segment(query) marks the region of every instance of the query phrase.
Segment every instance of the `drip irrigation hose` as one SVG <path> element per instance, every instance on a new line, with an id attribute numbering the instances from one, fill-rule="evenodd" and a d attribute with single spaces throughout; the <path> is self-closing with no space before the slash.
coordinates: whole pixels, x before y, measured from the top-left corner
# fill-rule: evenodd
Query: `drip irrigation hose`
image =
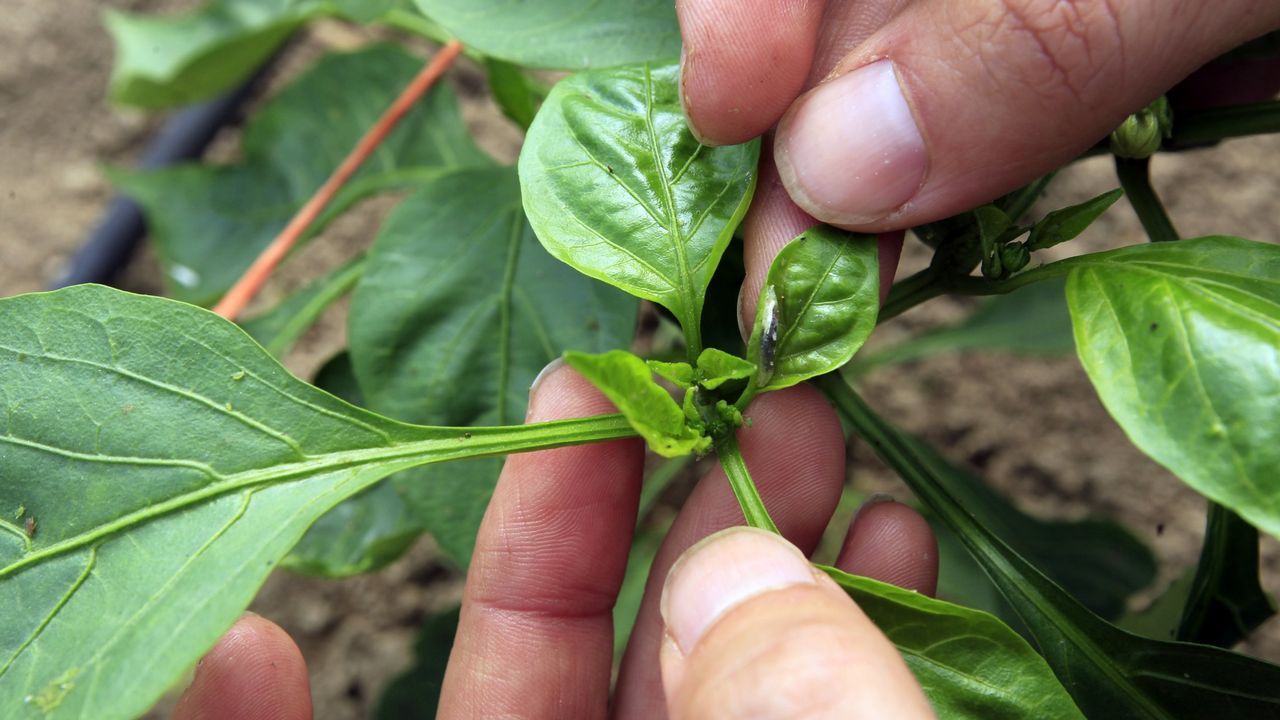
<path id="1" fill-rule="evenodd" d="M 201 157 L 220 129 L 236 120 L 243 105 L 254 94 L 260 81 L 275 61 L 272 56 L 241 86 L 216 99 L 187 107 L 174 113 L 148 143 L 138 164 L 141 169 L 154 169 Z M 50 283 L 50 290 L 85 283 L 111 284 L 118 274 L 129 262 L 147 228 L 139 205 L 125 195 L 116 195 L 109 202 L 102 218 L 77 251 L 70 257 L 61 274 Z"/>

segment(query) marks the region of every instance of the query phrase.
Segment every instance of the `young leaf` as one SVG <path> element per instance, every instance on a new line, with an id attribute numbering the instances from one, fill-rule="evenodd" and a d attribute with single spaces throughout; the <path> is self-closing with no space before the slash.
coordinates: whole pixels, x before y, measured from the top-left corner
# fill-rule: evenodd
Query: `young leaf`
<path id="1" fill-rule="evenodd" d="M 353 407 L 294 378 L 236 326 L 207 311 L 180 303 L 85 284 L 56 292 L 0 299 L 0 394 L 6 410 L 0 422 L 0 508 L 20 507 L 39 524 L 33 537 L 15 522 L 0 518 L 0 680 L 0 717 L 29 717 L 38 709 L 46 718 L 128 718 L 140 715 L 236 620 L 272 568 L 317 517 L 341 501 L 395 471 L 426 463 L 632 436 L 623 418 L 614 416 L 505 428 L 433 428 L 405 425 Z"/>
<path id="2" fill-rule="evenodd" d="M 1087 717 L 1202 719 L 1207 713 L 1224 717 L 1272 717 L 1280 713 L 1280 667 L 1236 653 L 1209 646 L 1151 640 L 1124 632 L 1085 609 L 1013 550 L 970 513 L 954 478 L 954 470 L 943 458 L 884 421 L 837 377 L 821 382 L 857 435 L 865 439 L 883 460 L 899 474 L 925 506 L 949 526 L 990 577 L 1026 625 L 1043 655 Z"/>
<path id="3" fill-rule="evenodd" d="M 1061 264 L 1070 270 L 1067 293 L 1079 356 L 1104 405 L 1138 447 L 1201 493 L 1235 511 L 1262 530 L 1280 536 L 1280 338 L 1280 247 L 1226 236 L 1151 244 L 1074 258 Z"/>
<path id="4" fill-rule="evenodd" d="M 303 333 L 315 323 L 323 312 L 334 302 L 351 290 L 366 268 L 364 255 L 359 255 L 286 298 L 270 310 L 241 323 L 242 327 L 269 352 L 278 357 L 283 357 Z"/>
<path id="5" fill-rule="evenodd" d="M 169 17 L 138 15 L 111 10 L 106 13 L 105 20 L 115 44 L 116 60 L 110 83 L 110 97 L 117 103 L 149 108 L 175 107 L 206 99 L 235 86 L 262 64 L 293 32 L 323 10 L 319 3 L 294 0 L 212 0 L 193 12 Z"/>
<path id="6" fill-rule="evenodd" d="M 1055 278 L 1021 288 L 1014 292 L 988 299 L 960 324 L 931 331 L 876 352 L 858 354 L 850 365 L 852 372 L 863 373 L 883 365 L 905 362 L 948 352 L 972 350 L 999 350 L 1028 355 L 1056 355 L 1072 351 L 1075 347 L 1070 318 L 1065 299 L 1065 280 Z"/>
<path id="7" fill-rule="evenodd" d="M 457 171 L 424 183 L 389 216 L 369 253 L 368 268 L 354 292 L 349 317 L 350 351 L 355 372 L 369 408 L 397 419 L 426 424 L 470 425 L 515 423 L 524 418 L 529 387 L 539 372 L 566 348 L 599 351 L 628 346 L 634 330 L 637 301 L 548 257 L 534 237 L 521 210 L 518 181 L 512 167 Z M 496 460 L 482 460 L 444 468 L 422 468 L 393 479 L 421 525 L 431 531 L 448 555 L 461 567 L 467 567 L 474 538 L 502 463 Z"/>
<path id="8" fill-rule="evenodd" d="M 647 440 L 651 449 L 665 457 L 705 452 L 710 446 L 711 439 L 702 435 L 699 429 L 691 426 L 685 413 L 664 389 L 655 383 L 650 370 L 645 361 L 626 351 L 615 350 L 597 355 L 591 355 L 573 351 L 565 353 L 565 359 L 570 365 L 601 390 L 619 409 L 639 434 Z"/>
<path id="9" fill-rule="evenodd" d="M 194 164 L 153 171 L 113 170 L 112 181 L 141 203 L 173 297 L 204 305 L 217 299 L 240 275 L 338 165 L 372 123 L 420 69 L 420 62 L 396 46 L 376 45 L 356 53 L 328 56 L 269 102 L 250 122 L 244 134 L 244 162 L 218 168 Z M 464 127 L 453 92 L 443 85 L 435 87 L 403 120 L 340 193 L 312 229 L 312 235 L 355 202 L 374 194 L 409 187 L 457 167 L 490 167 L 493 162 L 476 147 Z"/>
<path id="10" fill-rule="evenodd" d="M 669 362 L 649 360 L 645 362 L 654 373 L 681 388 L 689 388 L 695 383 L 695 369 L 688 363 L 682 362 Z"/>
<path id="11" fill-rule="evenodd" d="M 706 290 L 719 261 L 747 207 L 754 187 L 759 141 L 736 146 L 706 147 L 697 142 L 686 125 L 678 95 L 678 65 L 635 65 L 581 73 L 557 83 L 530 128 L 518 163 L 525 208 L 540 241 L 553 255 L 584 273 L 667 307 L 682 324 L 692 358 L 701 351 L 700 318 Z"/>
<path id="12" fill-rule="evenodd" d="M 876 239 L 872 236 L 854 235 L 822 225 L 807 231 L 783 248 L 770 266 L 748 346 L 748 358 L 762 369 L 756 390 L 779 390 L 836 369 L 845 364 L 864 343 L 874 327 L 878 311 L 879 285 Z"/>
<path id="13" fill-rule="evenodd" d="M 981 718 L 985 720 L 1037 718 L 1085 718 L 1042 657 L 1035 652 L 1022 637 L 992 615 L 931 598 L 867 578 L 852 575 L 835 568 L 819 566 L 856 600 L 857 604 L 896 645 L 940 718 Z"/>
<path id="14" fill-rule="evenodd" d="M 557 69 L 581 69 L 671 58 L 680 53 L 680 35 L 673 4 L 666 0 L 543 0 L 513 3 L 508 0 L 415 0 L 423 13 L 442 25 L 468 46 L 489 55 L 521 65 Z"/>
<path id="15" fill-rule="evenodd" d="M 748 361 L 715 348 L 707 348 L 697 357 L 697 366 L 702 376 L 699 383 L 702 387 L 709 389 L 715 389 L 726 382 L 750 378 L 756 371 L 756 366 Z"/>
<path id="16" fill-rule="evenodd" d="M 1073 239 L 1079 235 L 1123 195 L 1123 191 L 1118 188 L 1079 204 L 1059 209 L 1051 212 L 1033 226 L 1026 244 L 1029 250 L 1042 250 Z"/>

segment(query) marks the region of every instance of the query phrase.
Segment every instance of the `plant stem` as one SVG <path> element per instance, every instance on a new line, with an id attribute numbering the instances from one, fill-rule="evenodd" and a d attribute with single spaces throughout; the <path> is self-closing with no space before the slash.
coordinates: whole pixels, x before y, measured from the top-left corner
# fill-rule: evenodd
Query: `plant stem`
<path id="1" fill-rule="evenodd" d="M 1206 144 L 1229 138 L 1272 133 L 1280 133 L 1280 100 L 1271 100 L 1257 103 L 1229 106 L 1179 114 L 1176 119 L 1173 136 L 1165 146 L 1174 149 Z"/>
<path id="2" fill-rule="evenodd" d="M 729 432 L 717 445 L 717 454 L 727 478 L 749 526 L 780 534 L 779 530 L 770 517 L 756 486 L 750 475 L 734 432 Z"/>
<path id="3" fill-rule="evenodd" d="M 462 51 L 462 45 L 455 39 L 442 47 L 362 138 L 329 178 L 294 216 L 283 230 L 261 254 L 214 308 L 214 312 L 230 320 L 235 320 L 267 280 L 275 268 L 314 222 L 326 206 L 420 98 L 427 92 Z"/>
<path id="4" fill-rule="evenodd" d="M 648 474 L 642 487 L 637 516 L 638 521 L 643 519 L 649 512 L 659 497 L 671 483 L 694 459 L 692 455 L 684 455 L 676 457 L 664 459 L 662 463 Z"/>
<path id="5" fill-rule="evenodd" d="M 1136 213 L 1150 240 L 1156 242 L 1177 240 L 1179 236 L 1157 195 L 1150 184 L 1149 170 L 1150 158 L 1137 159 L 1125 158 L 1117 156 L 1115 162 L 1117 175 L 1125 194 Z"/>
<path id="6" fill-rule="evenodd" d="M 878 314 L 877 323 L 884 322 L 921 303 L 944 294 L 946 290 L 937 271 L 930 267 L 924 269 L 893 285 Z"/>

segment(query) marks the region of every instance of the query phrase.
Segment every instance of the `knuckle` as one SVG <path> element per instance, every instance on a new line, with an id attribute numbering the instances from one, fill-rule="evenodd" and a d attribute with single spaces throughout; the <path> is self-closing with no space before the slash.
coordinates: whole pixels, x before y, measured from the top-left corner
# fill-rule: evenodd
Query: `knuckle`
<path id="1" fill-rule="evenodd" d="M 985 26 L 981 42 L 985 48 L 996 48 L 1000 58 L 991 58 L 985 64 L 990 68 L 998 62 L 999 72 L 1011 74 L 1016 87 L 1047 97 L 1056 96 L 1065 88 L 1077 102 L 1087 103 L 1106 94 L 1116 72 L 1124 70 L 1124 46 L 1120 15 L 1114 0 L 996 0 Z"/>

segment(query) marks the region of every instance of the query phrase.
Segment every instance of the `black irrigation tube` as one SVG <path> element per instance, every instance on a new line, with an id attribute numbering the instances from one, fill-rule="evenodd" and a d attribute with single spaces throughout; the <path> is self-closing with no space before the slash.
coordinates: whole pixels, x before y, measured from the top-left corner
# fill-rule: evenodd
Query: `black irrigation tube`
<path id="1" fill-rule="evenodd" d="M 273 58 L 267 60 L 250 79 L 234 90 L 216 99 L 187 107 L 174 113 L 149 142 L 138 165 L 141 169 L 153 169 L 200 158 L 219 130 L 237 119 L 241 108 L 256 90 L 259 82 L 273 64 Z M 110 284 L 130 260 L 146 230 L 145 220 L 137 203 L 124 195 L 116 195 L 110 201 L 100 221 L 77 251 L 70 257 L 61 274 L 50 283 L 50 290 L 83 283 L 97 283 Z"/>

